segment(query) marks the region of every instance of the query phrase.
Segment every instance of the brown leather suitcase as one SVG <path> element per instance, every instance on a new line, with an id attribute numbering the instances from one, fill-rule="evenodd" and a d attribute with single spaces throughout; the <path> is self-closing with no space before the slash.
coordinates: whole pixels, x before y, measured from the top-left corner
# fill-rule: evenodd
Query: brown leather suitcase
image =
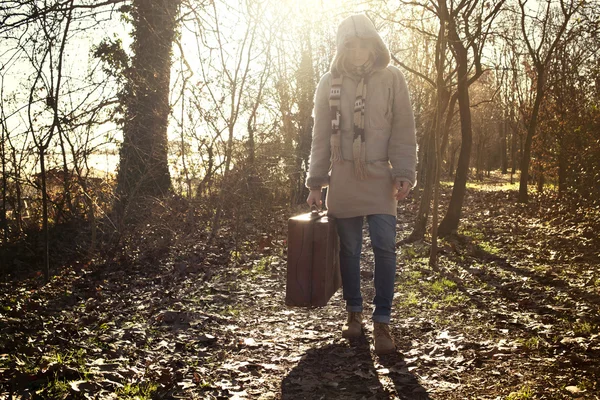
<path id="1" fill-rule="evenodd" d="M 341 277 L 339 265 L 339 240 L 334 219 L 327 216 L 325 212 L 319 212 L 315 208 L 311 213 L 303 214 L 288 219 L 288 235 L 286 301 L 287 306 L 312 307 L 325 306 L 334 293 L 341 287 Z"/>

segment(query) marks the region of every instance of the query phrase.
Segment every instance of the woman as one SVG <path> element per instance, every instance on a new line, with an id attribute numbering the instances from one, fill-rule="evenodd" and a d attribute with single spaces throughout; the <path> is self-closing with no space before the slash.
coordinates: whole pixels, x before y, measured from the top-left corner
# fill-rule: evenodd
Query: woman
<path id="1" fill-rule="evenodd" d="M 335 217 L 340 241 L 340 266 L 348 319 L 342 330 L 342 337 L 353 338 L 361 335 L 363 304 L 360 287 L 360 261 L 363 219 L 366 215 L 375 258 L 373 332 L 376 354 L 394 353 L 395 347 L 389 328 L 395 280 L 396 258 L 395 250 L 396 218 L 398 201 L 404 199 L 415 182 L 416 156 L 416 141 L 413 115 L 406 83 L 402 73 L 395 67 L 389 65 L 390 53 L 367 15 L 352 16 L 342 21 L 337 32 L 337 51 L 330 69 L 320 80 L 315 94 L 314 125 L 309 169 L 306 185 L 310 190 L 307 203 L 321 205 L 321 189 L 328 186 L 326 202 L 328 214 Z"/>

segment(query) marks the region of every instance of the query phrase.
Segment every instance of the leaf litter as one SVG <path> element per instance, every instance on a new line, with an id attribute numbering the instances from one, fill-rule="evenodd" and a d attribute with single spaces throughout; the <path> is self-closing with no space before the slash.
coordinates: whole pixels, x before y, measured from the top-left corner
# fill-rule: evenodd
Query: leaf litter
<path id="1" fill-rule="evenodd" d="M 441 241 L 438 271 L 427 266 L 429 246 L 426 241 L 402 245 L 398 252 L 398 268 L 392 332 L 400 352 L 386 357 L 374 356 L 370 324 L 365 325 L 365 335 L 351 343 L 339 337 L 345 314 L 339 290 L 327 307 L 316 309 L 285 308 L 285 237 L 270 238 L 270 245 L 246 248 L 242 263 L 229 263 L 232 245 L 225 240 L 210 248 L 190 240 L 191 245 L 156 259 L 145 258 L 97 262 L 78 269 L 65 269 L 46 286 L 34 281 L 2 282 L 2 323 L 0 327 L 0 397 L 37 398 L 354 399 L 598 399 L 600 354 L 599 314 L 600 278 L 598 262 L 600 210 L 579 205 L 568 208 L 548 195 L 534 196 L 529 205 L 516 204 L 516 192 L 469 189 L 459 234 Z M 373 259 L 365 229 L 362 282 L 367 316 L 371 311 Z M 399 228 L 412 226 L 419 205 L 414 199 L 399 210 Z M 399 240 L 411 232 L 398 230 Z"/>

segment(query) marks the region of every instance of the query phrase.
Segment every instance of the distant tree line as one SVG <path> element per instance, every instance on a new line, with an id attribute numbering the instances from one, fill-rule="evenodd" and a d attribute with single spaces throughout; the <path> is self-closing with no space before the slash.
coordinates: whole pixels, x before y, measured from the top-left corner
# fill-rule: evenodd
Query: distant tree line
<path id="1" fill-rule="evenodd" d="M 300 210 L 307 194 L 304 183 L 311 143 L 313 98 L 317 80 L 327 70 L 335 49 L 336 22 L 352 12 L 368 12 L 391 48 L 393 62 L 406 74 L 415 111 L 419 144 L 418 191 L 420 211 L 410 240 L 421 240 L 432 223 L 434 243 L 438 234 L 446 236 L 458 230 L 467 182 L 500 171 L 519 182 L 519 201 L 527 202 L 532 187 L 591 202 L 600 195 L 600 84 L 599 1 L 553 0 L 459 0 L 362 2 L 359 9 L 323 4 L 315 9 L 299 2 L 202 0 L 14 0 L 0 4 L 0 91 L 1 169 L 0 229 L 3 247 L 19 242 L 29 230 L 44 232 L 45 273 L 50 275 L 49 228 L 82 220 L 89 228 L 86 252 L 94 254 L 99 227 L 119 230 L 144 213 L 147 199 L 180 198 L 186 200 L 190 218 L 208 232 L 211 241 L 228 225 L 235 241 L 242 241 L 249 232 L 267 232 L 275 215 Z M 438 218 L 439 180 L 453 180 L 452 196 L 446 214 Z M 111 154 L 119 159 L 114 171 L 98 172 L 91 160 Z M 84 57 L 77 48 L 91 37 L 94 46 Z M 129 37 L 105 33 L 130 31 Z"/>

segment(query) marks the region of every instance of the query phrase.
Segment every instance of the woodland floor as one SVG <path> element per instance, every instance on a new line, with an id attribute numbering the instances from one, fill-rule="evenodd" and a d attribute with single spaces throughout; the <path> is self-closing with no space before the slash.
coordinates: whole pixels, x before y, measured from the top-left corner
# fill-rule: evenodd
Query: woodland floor
<path id="1" fill-rule="evenodd" d="M 397 283 L 392 329 L 399 351 L 394 355 L 379 358 L 373 353 L 370 324 L 366 324 L 366 336 L 352 343 L 342 339 L 339 332 L 345 318 L 340 290 L 327 307 L 309 310 L 285 307 L 285 219 L 277 237 L 253 241 L 247 249 L 234 251 L 222 244 L 208 249 L 199 238 L 188 236 L 166 254 L 133 254 L 126 248 L 107 263 L 76 264 L 64 269 L 48 285 L 40 285 L 40 278 L 2 282 L 0 298 L 0 398 L 27 398 L 280 399 L 600 399 L 600 238 L 600 208 L 556 201 L 551 195 L 536 196 L 526 205 L 516 204 L 516 187 L 501 183 L 470 184 L 459 235 L 440 243 L 439 271 L 428 267 L 428 241 L 399 245 Z M 413 198 L 399 208 L 398 240 L 409 235 L 418 206 Z M 363 291 L 366 305 L 371 306 L 373 258 L 365 232 Z M 442 207 L 451 191 L 445 186 Z"/>

